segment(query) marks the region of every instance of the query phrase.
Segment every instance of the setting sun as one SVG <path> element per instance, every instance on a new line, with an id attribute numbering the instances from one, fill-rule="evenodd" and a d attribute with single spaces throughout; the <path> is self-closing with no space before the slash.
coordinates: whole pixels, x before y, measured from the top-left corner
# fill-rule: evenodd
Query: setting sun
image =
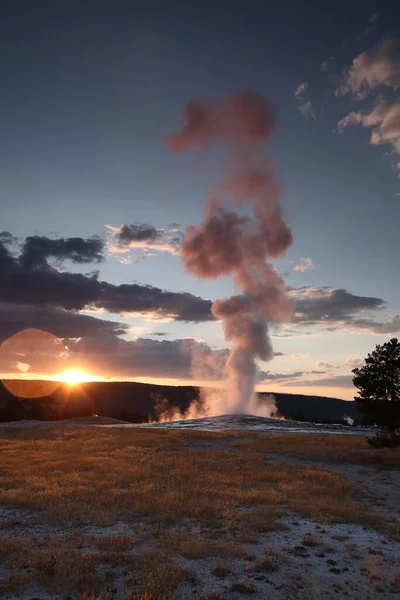
<path id="1" fill-rule="evenodd" d="M 59 376 L 57 379 L 70 385 L 74 385 L 85 382 L 90 381 L 92 378 L 87 374 L 83 372 L 78 369 L 70 369 Z"/>

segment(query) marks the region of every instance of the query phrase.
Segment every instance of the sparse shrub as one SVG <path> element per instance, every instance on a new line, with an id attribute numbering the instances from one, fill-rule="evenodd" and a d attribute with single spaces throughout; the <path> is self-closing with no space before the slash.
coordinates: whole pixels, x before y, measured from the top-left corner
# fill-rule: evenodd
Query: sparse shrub
<path id="1" fill-rule="evenodd" d="M 377 449 L 382 448 L 393 448 L 400 445 L 400 435 L 394 434 L 391 436 L 384 432 L 380 432 L 375 436 L 367 438 L 367 441 L 370 446 Z"/>
<path id="2" fill-rule="evenodd" d="M 263 557 L 260 561 L 255 564 L 254 570 L 260 572 L 273 572 L 279 569 L 280 563 L 279 558 L 273 554 L 273 550 L 270 546 L 265 552 Z"/>
<path id="3" fill-rule="evenodd" d="M 230 575 L 232 572 L 231 568 L 227 565 L 221 562 L 218 562 L 212 573 L 215 576 L 220 578 L 224 578 Z"/>
<path id="4" fill-rule="evenodd" d="M 131 549 L 134 544 L 134 540 L 128 536 L 116 535 L 108 535 L 104 536 L 93 536 L 92 540 L 95 545 L 102 550 L 114 552 L 123 552 Z"/>
<path id="5" fill-rule="evenodd" d="M 233 592 L 237 592 L 246 595 L 251 595 L 255 593 L 256 589 L 254 585 L 250 582 L 251 583 L 247 583 L 241 582 L 243 583 L 236 583 L 231 586 L 230 591 Z"/>
<path id="6" fill-rule="evenodd" d="M 313 547 L 320 545 L 321 545 L 321 541 L 315 536 L 311 533 L 306 533 L 303 537 L 302 542 L 304 546 Z"/>
<path id="7" fill-rule="evenodd" d="M 52 555 L 46 556 L 40 556 L 40 557 L 36 566 L 37 570 L 47 576 L 54 576 L 56 572 L 57 564 L 56 556 Z"/>
<path id="8" fill-rule="evenodd" d="M 306 549 L 303 545 L 296 545 L 291 551 L 292 554 L 305 558 L 309 556 Z"/>

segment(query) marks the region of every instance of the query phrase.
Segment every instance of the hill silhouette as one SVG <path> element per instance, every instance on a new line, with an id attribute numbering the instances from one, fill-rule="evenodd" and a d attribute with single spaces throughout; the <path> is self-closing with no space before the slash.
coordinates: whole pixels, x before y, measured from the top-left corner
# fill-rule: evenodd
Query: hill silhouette
<path id="1" fill-rule="evenodd" d="M 192 386 L 170 386 L 129 382 L 88 382 L 73 386 L 61 383 L 50 395 L 29 399 L 19 398 L 11 394 L 4 385 L 0 385 L 0 422 L 24 419 L 56 420 L 96 414 L 138 423 L 157 418 L 156 406 L 160 405 L 179 408 L 183 413 L 193 401 L 199 402 L 199 388 Z M 356 418 L 356 403 L 335 398 L 294 394 L 274 393 L 278 409 L 281 415 L 288 418 L 321 422 L 341 422 L 345 413 L 352 418 Z M 36 387 L 43 384 L 36 382 Z"/>

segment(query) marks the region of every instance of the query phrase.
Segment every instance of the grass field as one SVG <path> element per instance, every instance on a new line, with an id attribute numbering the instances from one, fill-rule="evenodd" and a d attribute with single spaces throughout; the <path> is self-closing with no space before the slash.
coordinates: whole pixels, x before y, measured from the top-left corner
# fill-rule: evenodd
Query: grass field
<path id="1" fill-rule="evenodd" d="M 365 437 L 360 436 L 335 434 L 324 435 L 318 434 L 298 434 L 289 433 L 276 435 L 259 435 L 257 440 L 247 441 L 239 441 L 233 444 L 234 446 L 262 452 L 282 453 L 286 455 L 315 460 L 324 460 L 357 464 L 376 465 L 381 467 L 396 468 L 400 467 L 400 448 L 391 449 L 385 448 L 377 450 L 370 447 Z"/>
<path id="2" fill-rule="evenodd" d="M 49 598 L 123 598 L 157 600 L 182 597 L 191 586 L 202 587 L 199 575 L 190 565 L 213 562 L 214 579 L 225 581 L 223 573 L 231 572 L 234 563 L 237 573 L 249 563 L 254 577 L 264 570 L 282 570 L 289 554 L 284 552 L 265 552 L 251 561 L 251 555 L 260 540 L 290 535 L 291 524 L 298 519 L 313 525 L 302 547 L 328 547 L 324 535 L 328 526 L 373 529 L 393 544 L 399 537 L 399 525 L 385 513 L 371 504 L 351 482 L 328 468 L 326 462 L 335 461 L 358 465 L 379 465 L 393 469 L 399 466 L 399 452 L 393 451 L 369 450 L 363 438 L 352 436 L 286 434 L 250 436 L 166 430 L 124 429 L 54 429 L 37 430 L 2 430 L 0 437 L 1 474 L 0 505 L 4 511 L 0 526 L 0 558 L 4 571 L 0 583 L 0 593 L 16 599 L 21 590 L 28 588 L 50 594 Z M 226 597 L 233 598 L 253 592 L 240 587 L 255 583 L 238 581 Z M 276 455 L 281 460 L 277 463 L 270 459 Z M 212 597 L 201 593 L 196 598 Z"/>

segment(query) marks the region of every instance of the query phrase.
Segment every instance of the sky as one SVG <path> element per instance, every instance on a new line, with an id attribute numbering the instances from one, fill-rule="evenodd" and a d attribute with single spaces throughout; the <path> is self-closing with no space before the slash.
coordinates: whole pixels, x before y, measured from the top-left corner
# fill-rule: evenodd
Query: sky
<path id="1" fill-rule="evenodd" d="M 28 328 L 40 329 L 63 340 L 62 363 L 97 377 L 173 383 L 217 384 L 222 379 L 230 345 L 212 311 L 212 302 L 239 292 L 232 275 L 207 280 L 186 269 L 181 246 L 187 227 L 202 222 L 205 202 L 216 192 L 224 167 L 224 155 L 217 146 L 206 152 L 173 152 L 165 140 L 182 126 L 181 112 L 192 99 L 225 98 L 241 90 L 255 90 L 276 107 L 276 131 L 265 148 L 282 185 L 283 214 L 294 240 L 283 255 L 272 261 L 294 306 L 290 317 L 270 326 L 273 360 L 257 360 L 259 390 L 311 394 L 353 399 L 352 371 L 373 348 L 400 332 L 400 288 L 398 278 L 400 203 L 400 9 L 392 0 L 339 0 L 216 2 L 153 1 L 53 0 L 34 2 L 5 0 L 0 17 L 0 343 Z M 0 357 L 0 372 L 5 376 L 48 376 L 61 367 L 58 360 L 43 359 L 4 344 Z"/>

